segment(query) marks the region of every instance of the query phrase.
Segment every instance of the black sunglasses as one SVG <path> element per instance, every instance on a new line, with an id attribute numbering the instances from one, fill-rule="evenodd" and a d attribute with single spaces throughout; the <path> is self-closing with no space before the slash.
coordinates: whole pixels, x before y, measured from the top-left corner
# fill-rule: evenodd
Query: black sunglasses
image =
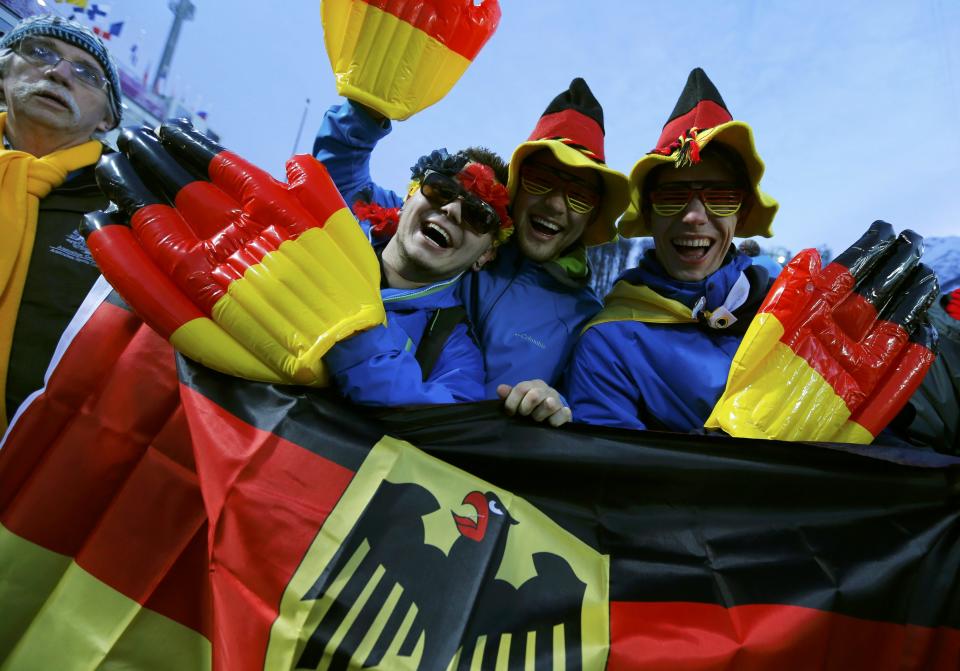
<path id="1" fill-rule="evenodd" d="M 420 189 L 425 198 L 435 207 L 440 208 L 458 199 L 462 200 L 461 211 L 461 223 L 478 234 L 494 233 L 500 228 L 501 222 L 498 215 L 492 206 L 467 190 L 454 178 L 438 172 L 427 170 L 421 182 Z"/>

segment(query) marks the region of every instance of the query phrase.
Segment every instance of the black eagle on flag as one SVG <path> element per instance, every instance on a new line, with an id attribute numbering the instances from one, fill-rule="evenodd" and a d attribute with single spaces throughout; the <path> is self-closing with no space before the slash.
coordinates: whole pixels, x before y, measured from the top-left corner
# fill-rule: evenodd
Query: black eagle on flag
<path id="1" fill-rule="evenodd" d="M 296 669 L 315 669 L 329 655 L 329 669 L 348 669 L 351 663 L 366 668 L 377 666 L 391 655 L 419 660 L 419 669 L 448 669 L 456 658 L 458 669 L 474 668 L 478 654 L 480 668 L 494 668 L 506 661 L 509 668 L 524 668 L 525 659 L 532 655 L 538 667 L 554 668 L 554 659 L 564 660 L 564 669 L 581 669 L 580 622 L 585 587 L 564 558 L 549 552 L 536 552 L 532 558 L 538 574 L 518 587 L 495 577 L 504 557 L 508 536 L 518 524 L 495 493 L 472 491 L 462 501 L 475 510 L 475 518 L 451 513 L 451 521 L 460 534 L 447 553 L 426 541 L 422 518 L 440 508 L 435 496 L 423 486 L 411 483 L 397 484 L 384 480 L 332 561 L 302 599 L 308 601 L 327 599 L 329 604 L 298 659 Z M 556 651 L 555 630 L 562 631 L 562 647 Z"/>

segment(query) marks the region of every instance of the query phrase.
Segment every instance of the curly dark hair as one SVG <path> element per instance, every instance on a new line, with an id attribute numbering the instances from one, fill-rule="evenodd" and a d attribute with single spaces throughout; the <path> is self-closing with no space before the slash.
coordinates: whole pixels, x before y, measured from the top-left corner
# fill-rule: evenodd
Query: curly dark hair
<path id="1" fill-rule="evenodd" d="M 452 155 L 444 148 L 437 149 L 419 158 L 411 168 L 412 180 L 420 181 L 427 170 L 444 173 L 452 176 L 460 172 L 470 161 L 490 167 L 499 183 L 506 185 L 508 176 L 508 168 L 506 163 L 498 154 L 487 148 L 474 145 Z"/>

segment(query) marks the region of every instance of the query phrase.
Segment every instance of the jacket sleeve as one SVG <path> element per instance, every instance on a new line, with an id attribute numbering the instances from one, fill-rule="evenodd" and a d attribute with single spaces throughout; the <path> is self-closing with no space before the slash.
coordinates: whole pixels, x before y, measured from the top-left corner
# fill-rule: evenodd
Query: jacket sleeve
<path id="1" fill-rule="evenodd" d="M 640 418 L 642 403 L 637 386 L 629 372 L 623 365 L 624 356 L 623 347 L 615 347 L 600 328 L 594 327 L 587 330 L 577 342 L 566 377 L 565 395 L 573 414 L 573 422 L 633 429 L 646 429 Z"/>
<path id="2" fill-rule="evenodd" d="M 334 345 L 324 358 L 342 394 L 357 404 L 376 406 L 398 406 L 468 402 L 483 399 L 483 369 L 480 351 L 470 338 L 465 325 L 459 324 L 451 335 L 428 380 L 422 382 L 422 371 L 415 357 L 410 339 L 400 326 L 387 324 L 358 334 Z"/>
<path id="3" fill-rule="evenodd" d="M 374 183 L 370 174 L 370 157 L 378 141 L 391 132 L 391 123 L 387 119 L 382 126 L 365 109 L 348 100 L 341 104 L 333 106 L 325 113 L 314 142 L 313 155 L 324 164 L 348 206 L 352 207 L 355 201 L 363 194 L 374 202 L 385 207 L 400 207 L 404 200 L 396 193 Z"/>

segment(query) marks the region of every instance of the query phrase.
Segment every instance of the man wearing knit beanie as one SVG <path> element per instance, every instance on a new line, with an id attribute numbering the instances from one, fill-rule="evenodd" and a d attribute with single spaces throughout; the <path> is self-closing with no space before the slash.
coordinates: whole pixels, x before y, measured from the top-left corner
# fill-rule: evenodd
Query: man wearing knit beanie
<path id="1" fill-rule="evenodd" d="M 42 386 L 45 371 L 61 333 L 100 274 L 77 230 L 84 214 L 107 205 L 95 182 L 93 169 L 104 148 L 94 137 L 117 126 L 122 116 L 118 70 L 101 40 L 83 25 L 59 17 L 42 15 L 25 18 L 0 40 L 0 133 L 3 143 L 0 153 L 0 229 L 4 230 L 5 244 L 0 253 L 0 391 L 0 429 L 4 428 L 26 396 Z"/>

